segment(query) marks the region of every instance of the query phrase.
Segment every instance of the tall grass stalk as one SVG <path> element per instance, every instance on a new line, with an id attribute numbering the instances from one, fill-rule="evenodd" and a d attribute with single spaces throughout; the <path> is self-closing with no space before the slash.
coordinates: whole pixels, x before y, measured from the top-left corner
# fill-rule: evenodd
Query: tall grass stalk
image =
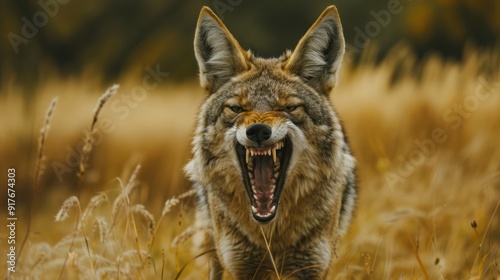
<path id="1" fill-rule="evenodd" d="M 94 109 L 92 121 L 89 130 L 87 130 L 85 135 L 83 148 L 82 149 L 82 154 L 80 160 L 78 176 L 80 184 L 83 184 L 85 173 L 85 169 L 91 152 L 93 148 L 93 141 L 94 137 L 93 136 L 95 132 L 95 127 L 98 121 L 99 115 L 102 109 L 108 100 L 116 94 L 119 88 L 119 84 L 115 84 L 106 90 L 106 91 L 99 99 Z"/>
<path id="2" fill-rule="evenodd" d="M 32 217 L 33 205 L 34 201 L 33 198 L 37 192 L 40 184 L 41 177 L 43 173 L 44 165 L 43 167 L 44 156 L 44 152 L 45 144 L 47 139 L 51 121 L 58 101 L 58 97 L 54 97 L 51 102 L 46 112 L 43 125 L 41 129 L 38 144 L 38 148 L 35 171 L 33 188 L 30 192 L 28 204 L 28 209 L 27 226 L 26 233 L 20 246 L 17 256 L 18 260 L 22 258 L 21 257 L 23 250 L 31 232 Z"/>

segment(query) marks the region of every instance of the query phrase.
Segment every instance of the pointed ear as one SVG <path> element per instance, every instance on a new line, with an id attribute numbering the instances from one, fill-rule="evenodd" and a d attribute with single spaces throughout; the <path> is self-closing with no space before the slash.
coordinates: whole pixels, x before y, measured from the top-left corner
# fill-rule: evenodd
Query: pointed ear
<path id="1" fill-rule="evenodd" d="M 288 60 L 285 69 L 300 77 L 305 82 L 316 90 L 321 94 L 328 95 L 331 90 L 335 86 L 339 70 L 345 50 L 345 43 L 341 24 L 337 9 L 333 6 L 329 6 L 319 17 L 313 25 L 302 38 Z"/>
<path id="2" fill-rule="evenodd" d="M 247 54 L 241 47 L 221 21 L 209 7 L 203 7 L 200 13 L 196 28 L 194 44 L 195 54 L 199 66 L 201 86 L 205 88 L 210 93 L 214 93 L 231 78 L 249 68 L 247 58 Z"/>

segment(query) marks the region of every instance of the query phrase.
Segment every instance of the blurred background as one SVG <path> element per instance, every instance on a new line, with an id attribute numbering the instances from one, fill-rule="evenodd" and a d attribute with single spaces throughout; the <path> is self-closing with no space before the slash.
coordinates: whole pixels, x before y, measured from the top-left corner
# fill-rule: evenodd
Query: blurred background
<path id="1" fill-rule="evenodd" d="M 7 168 L 16 168 L 16 211 L 21 219 L 18 225 L 19 237 L 25 233 L 29 222 L 32 226 L 22 277 L 40 272 L 58 276 L 60 263 L 68 251 L 47 250 L 73 231 L 73 223 L 54 223 L 54 216 L 66 198 L 75 194 L 84 208 L 95 194 L 105 191 L 111 202 L 121 191 L 117 178 L 126 183 L 137 163 L 142 165 L 137 177 L 138 185 L 130 195 L 131 202 L 144 204 L 158 222 L 166 199 L 189 190 L 190 184 L 181 170 L 190 158 L 190 144 L 198 109 L 205 95 L 198 85 L 198 72 L 192 46 L 197 17 L 202 6 L 209 6 L 217 13 L 242 46 L 263 57 L 280 56 L 286 48 L 291 50 L 327 5 L 335 4 L 339 11 L 348 48 L 339 82 L 331 99 L 346 127 L 359 167 L 360 197 L 357 214 L 350 232 L 344 240 L 348 247 L 341 247 L 334 270 L 347 279 L 424 279 L 500 279 L 500 215 L 498 209 L 500 191 L 500 0 L 384 0 L 304 1 L 222 0 L 209 1 L 151 0 L 137 1 L 15 0 L 0 3 L 0 92 L 0 178 L 4 180 Z M 172 247 L 172 239 L 189 225 L 194 204 L 189 202 L 166 217 L 150 255 L 156 265 L 164 266 L 168 280 L 195 255 L 189 247 Z M 77 176 L 84 136 L 90 125 L 99 96 L 114 83 L 120 84 L 120 90 L 103 106 L 94 135 L 94 142 L 83 183 Z M 35 185 L 35 169 L 38 159 L 38 141 L 47 108 L 54 96 L 58 97 L 45 146 L 40 184 Z M 116 242 L 117 251 L 135 248 L 136 243 Z M 207 276 L 191 266 L 187 274 L 201 280 Z M 54 274 L 36 256 L 60 262 L 52 267 Z M 158 270 L 149 271 L 136 279 L 158 279 Z M 443 142 L 433 139 L 436 130 L 447 137 Z M 41 241 L 51 244 L 41 251 L 36 247 Z M 101 209 L 100 215 L 109 216 L 110 209 Z M 0 229 L 0 245 L 7 235 Z M 5 201 L 7 192 L 1 191 L 0 200 Z M 471 228 L 471 220 L 477 221 L 477 228 Z M 30 208 L 34 214 L 31 220 L 27 219 Z M 2 204 L 0 219 L 6 215 Z M 117 255 L 110 254 L 107 258 L 113 261 Z M 80 269 L 89 271 L 86 263 Z M 65 274 L 61 279 L 74 279 Z"/>
<path id="2" fill-rule="evenodd" d="M 290 1 L 284 2 L 272 1 L 221 0 L 199 1 L 166 0 L 124 1 L 119 0 L 101 1 L 47 0 L 33 1 L 3 1 L 0 20 L 0 32 L 5 35 L 0 46 L 1 76 L 3 81 L 11 79 L 27 88 L 34 86 L 49 75 L 57 74 L 63 77 L 86 75 L 95 77 L 104 84 L 117 81 L 131 73 L 140 74 L 147 65 L 159 63 L 170 72 L 172 81 L 178 82 L 195 78 L 196 68 L 192 47 L 193 36 L 197 16 L 201 6 L 206 5 L 218 13 L 243 46 L 254 50 L 260 57 L 278 56 L 286 49 L 292 49 L 307 29 L 327 5 L 335 4 L 339 9 L 349 50 L 357 58 L 366 46 L 375 43 L 379 46 L 379 56 L 386 56 L 395 44 L 403 42 L 412 48 L 420 59 L 432 51 L 450 59 L 462 59 L 464 46 L 473 45 L 481 49 L 497 47 L 500 34 L 500 3 L 495 0 L 474 1 L 460 0 L 387 0 L 365 1 L 360 0 L 338 1 Z"/>

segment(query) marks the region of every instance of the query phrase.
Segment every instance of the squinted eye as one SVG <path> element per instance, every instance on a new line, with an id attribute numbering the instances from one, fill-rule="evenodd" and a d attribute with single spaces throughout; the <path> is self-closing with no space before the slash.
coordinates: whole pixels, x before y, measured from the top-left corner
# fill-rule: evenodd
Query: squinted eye
<path id="1" fill-rule="evenodd" d="M 230 105 L 229 107 L 232 111 L 236 113 L 240 113 L 243 112 L 243 107 L 239 105 Z"/>
<path id="2" fill-rule="evenodd" d="M 296 110 L 299 106 L 297 105 L 289 105 L 285 107 L 284 106 L 284 111 L 288 112 L 292 112 Z"/>

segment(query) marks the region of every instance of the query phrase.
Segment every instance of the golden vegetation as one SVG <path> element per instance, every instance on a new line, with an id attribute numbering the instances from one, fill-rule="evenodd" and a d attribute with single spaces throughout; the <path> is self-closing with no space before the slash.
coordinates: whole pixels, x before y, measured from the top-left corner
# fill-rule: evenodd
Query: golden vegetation
<path id="1" fill-rule="evenodd" d="M 11 279 L 174 279 L 181 271 L 179 279 L 207 279 L 209 261 L 194 258 L 204 252 L 193 245 L 193 198 L 181 169 L 189 157 L 190 136 L 194 126 L 196 111 L 204 95 L 195 83 L 180 86 L 164 85 L 152 91 L 134 92 L 135 83 L 124 84 L 116 95 L 100 103 L 92 116 L 92 109 L 101 90 L 81 81 L 48 81 L 28 100 L 23 100 L 15 86 L 4 84 L 0 98 L 0 117 L 7 121 L 0 129 L 0 147 L 5 156 L 0 164 L 4 171 L 8 166 L 17 168 L 17 191 L 19 228 L 16 244 L 20 244 L 26 231 L 30 232 Z M 357 213 L 349 232 L 340 243 L 330 279 L 500 279 L 500 70 L 500 53 L 467 52 L 462 63 L 446 62 L 431 56 L 418 68 L 406 50 L 394 50 L 393 58 L 376 66 L 369 62 L 358 68 L 345 66 L 332 100 L 343 120 L 359 165 L 360 198 Z M 40 127 L 48 127 L 43 113 L 56 94 L 59 98 L 50 123 L 50 130 L 43 138 L 43 152 L 36 152 Z M 36 162 L 45 156 L 41 177 L 33 176 Z M 33 208 L 31 220 L 27 218 L 28 208 Z M 32 188 L 34 180 L 40 180 L 36 190 Z M 392 84 L 395 71 L 399 78 Z M 33 191 L 32 203 L 27 197 Z"/>

